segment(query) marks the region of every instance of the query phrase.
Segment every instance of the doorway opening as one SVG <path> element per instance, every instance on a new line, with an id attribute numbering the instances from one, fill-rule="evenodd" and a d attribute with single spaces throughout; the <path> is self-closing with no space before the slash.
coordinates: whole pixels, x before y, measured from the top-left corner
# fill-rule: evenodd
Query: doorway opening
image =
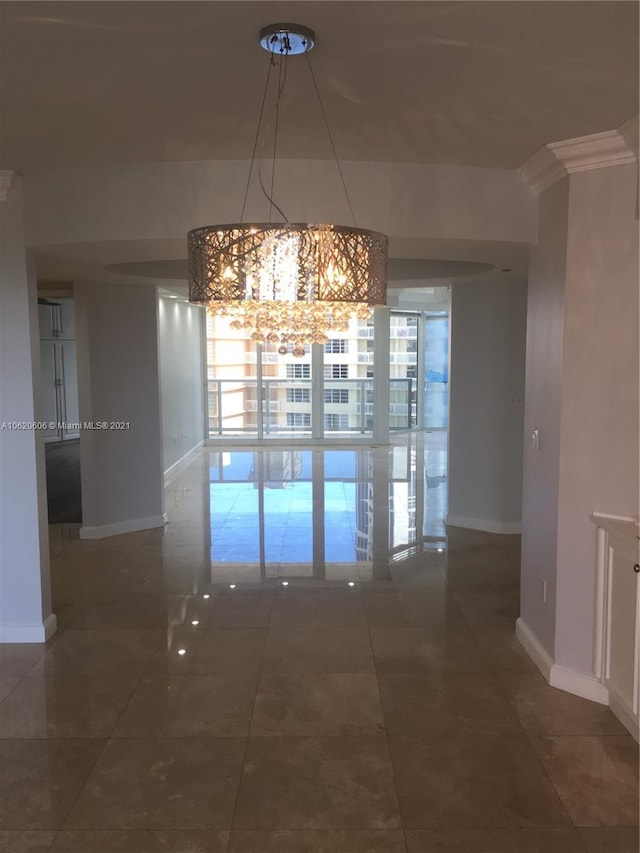
<path id="1" fill-rule="evenodd" d="M 78 524 L 82 522 L 80 465 L 80 432 L 77 375 L 75 316 L 73 299 L 42 296 L 38 299 L 40 352 L 41 419 L 46 425 L 44 432 L 48 514 L 49 524 Z"/>

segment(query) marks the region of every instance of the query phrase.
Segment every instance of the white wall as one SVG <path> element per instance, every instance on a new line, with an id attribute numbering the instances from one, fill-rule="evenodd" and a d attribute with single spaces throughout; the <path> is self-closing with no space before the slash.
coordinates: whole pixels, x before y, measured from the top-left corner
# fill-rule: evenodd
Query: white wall
<path id="1" fill-rule="evenodd" d="M 555 635 L 557 515 L 560 439 L 560 415 L 562 392 L 562 368 L 564 321 L 564 283 L 566 271 L 566 251 L 569 179 L 565 178 L 552 186 L 539 197 L 538 243 L 531 250 L 528 292 L 523 487 L 521 599 L 521 616 L 550 657 L 554 657 Z M 540 431 L 539 450 L 534 450 L 531 445 L 531 434 L 535 427 Z M 544 599 L 543 582 L 546 582 L 546 603 Z"/>
<path id="2" fill-rule="evenodd" d="M 635 218 L 637 165 L 628 165 L 579 173 L 570 178 L 563 358 L 563 381 L 558 520 L 558 591 L 555 659 L 558 664 L 583 672 L 592 672 L 593 648 L 595 534 L 588 515 L 594 511 L 633 516 L 638 516 L 639 429 L 638 420 L 638 316 L 638 223 Z"/>
<path id="3" fill-rule="evenodd" d="M 519 531 L 521 518 L 523 417 L 526 311 L 526 283 L 508 283 L 496 277 L 494 281 L 454 283 L 451 288 L 450 419 L 449 442 L 449 508 L 447 520 L 449 524 L 511 534 Z"/>
<path id="4" fill-rule="evenodd" d="M 585 695 L 597 695 L 593 682 L 595 586 L 595 530 L 588 517 L 593 511 L 638 516 L 638 383 L 638 223 L 635 218 L 637 165 L 630 164 L 575 173 L 551 186 L 540 197 L 539 241 L 532 256 L 528 320 L 526 435 L 536 426 L 541 427 L 540 450 L 535 452 L 525 441 L 521 617 L 532 644 L 546 652 L 552 682 Z M 543 601 L 543 578 L 547 583 L 547 602 Z"/>
<path id="5" fill-rule="evenodd" d="M 116 285 L 90 285 L 85 283 L 75 286 L 79 401 L 81 421 L 130 424 L 126 429 L 82 430 L 80 439 L 83 525 L 81 537 L 90 538 L 163 525 L 164 500 L 158 342 L 157 298 L 155 287 Z"/>
<path id="6" fill-rule="evenodd" d="M 43 642 L 55 631 L 56 621 L 51 611 L 44 447 L 43 431 L 27 426 L 41 419 L 39 372 L 39 336 L 35 272 L 25 249 L 21 181 L 15 175 L 7 197 L 0 204 L 0 425 L 15 422 L 27 425 L 25 429 L 0 428 L 0 642 Z"/>
<path id="7" fill-rule="evenodd" d="M 203 361 L 203 309 L 178 300 L 160 298 L 158 308 L 160 373 L 163 445 L 163 467 L 165 472 L 203 441 L 204 436 L 203 385 L 205 375 Z"/>
<path id="8" fill-rule="evenodd" d="M 209 223 L 238 221 L 249 164 L 245 161 L 214 161 L 155 164 L 49 172 L 30 175 L 26 180 L 28 246 L 99 241 L 180 240 L 186 254 L 185 236 L 188 230 Z M 515 170 L 382 162 L 347 162 L 342 165 L 359 226 L 383 231 L 391 237 L 526 242 L 535 240 L 536 202 Z M 350 221 L 332 160 L 278 161 L 278 201 L 292 221 Z M 256 182 L 252 182 L 245 219 L 266 219 L 268 208 Z"/>

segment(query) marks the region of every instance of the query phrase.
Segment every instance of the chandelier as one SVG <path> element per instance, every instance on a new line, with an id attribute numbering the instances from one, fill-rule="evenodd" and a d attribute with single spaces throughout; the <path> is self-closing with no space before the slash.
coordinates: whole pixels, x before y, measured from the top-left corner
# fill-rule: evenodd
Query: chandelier
<path id="1" fill-rule="evenodd" d="M 292 24 L 278 24 L 263 28 L 259 42 L 269 53 L 269 67 L 239 223 L 200 227 L 188 233 L 189 300 L 204 305 L 211 314 L 229 317 L 230 328 L 251 330 L 250 337 L 256 342 L 277 345 L 278 353 L 303 357 L 307 344 L 328 342 L 331 332 L 347 331 L 351 318 L 365 319 L 370 316 L 372 306 L 386 304 L 387 237 L 380 233 L 356 227 L 351 204 L 308 54 L 315 44 L 315 34 L 307 28 Z M 354 226 L 291 222 L 273 200 L 278 118 L 288 56 L 305 54 Z M 269 223 L 243 223 L 247 197 L 261 134 L 262 121 L 273 67 L 279 69 L 274 111 L 275 121 L 270 192 L 266 191 L 260 168 L 258 174 L 261 189 L 269 202 Z M 270 222 L 274 207 L 285 222 Z"/>

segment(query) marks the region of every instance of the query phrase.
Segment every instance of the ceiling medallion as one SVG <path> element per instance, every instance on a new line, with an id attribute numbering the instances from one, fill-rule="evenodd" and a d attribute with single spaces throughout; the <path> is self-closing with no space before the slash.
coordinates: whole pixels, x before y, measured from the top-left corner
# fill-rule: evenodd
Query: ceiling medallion
<path id="1" fill-rule="evenodd" d="M 356 227 L 350 200 L 308 54 L 315 44 L 315 34 L 309 28 L 292 24 L 276 24 L 262 29 L 259 44 L 270 53 L 269 68 L 244 197 L 240 223 L 201 227 L 190 231 L 188 237 L 189 279 L 189 300 L 206 306 L 209 312 L 230 317 L 230 328 L 251 330 L 251 340 L 277 345 L 279 354 L 304 355 L 306 344 L 327 342 L 332 332 L 346 331 L 352 317 L 367 318 L 373 305 L 383 305 L 386 301 L 387 237 L 380 233 Z M 291 223 L 272 199 L 277 149 L 278 112 L 286 77 L 288 56 L 303 54 L 306 58 L 349 209 L 354 220 L 354 226 L 307 223 Z M 269 220 L 275 207 L 285 222 L 243 223 L 245 205 L 261 132 L 262 120 L 273 68 L 278 71 L 274 110 L 275 120 L 270 192 L 265 189 L 260 169 L 258 173 L 261 188 L 269 203 Z"/>

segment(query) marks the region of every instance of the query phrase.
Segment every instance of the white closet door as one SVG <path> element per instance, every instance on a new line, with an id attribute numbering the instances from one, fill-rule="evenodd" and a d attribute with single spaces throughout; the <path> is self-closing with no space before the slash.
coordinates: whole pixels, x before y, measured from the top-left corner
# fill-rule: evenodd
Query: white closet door
<path id="1" fill-rule="evenodd" d="M 70 425 L 77 424 L 79 420 L 79 414 L 77 380 L 76 342 L 72 340 L 63 340 L 56 345 L 60 348 L 60 359 L 62 375 L 61 397 L 63 401 L 63 411 L 65 423 Z M 63 432 L 63 438 L 69 438 L 78 437 L 79 433 L 78 429 L 72 426 Z"/>
<path id="2" fill-rule="evenodd" d="M 39 335 L 40 339 L 52 339 L 56 336 L 54 334 L 53 319 L 52 306 L 47 304 L 38 304 L 39 328 Z"/>
<path id="3" fill-rule="evenodd" d="M 58 310 L 59 337 L 64 340 L 75 340 L 75 318 L 74 303 L 72 299 L 61 299 Z"/>
<path id="4" fill-rule="evenodd" d="M 58 390 L 56 386 L 57 373 L 56 369 L 57 355 L 57 342 L 49 340 L 42 340 L 40 344 L 41 381 L 42 421 L 54 422 L 54 428 L 44 430 L 44 440 L 57 440 L 59 437 L 57 429 L 57 423 L 59 419 L 58 404 Z"/>

